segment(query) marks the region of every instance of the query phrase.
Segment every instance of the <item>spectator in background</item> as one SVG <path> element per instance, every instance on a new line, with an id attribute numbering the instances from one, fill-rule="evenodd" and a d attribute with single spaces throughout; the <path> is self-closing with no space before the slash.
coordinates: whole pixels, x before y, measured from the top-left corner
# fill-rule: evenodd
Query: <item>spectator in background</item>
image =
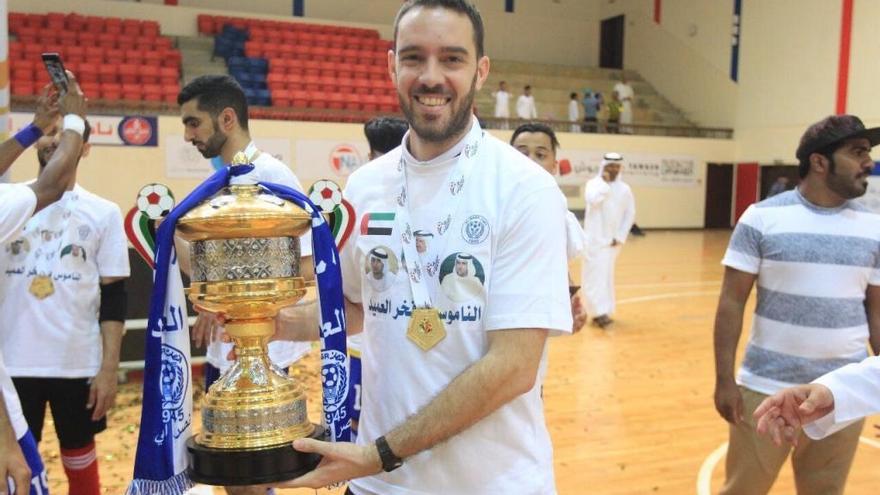
<path id="1" fill-rule="evenodd" d="M 370 146 L 369 160 L 373 160 L 379 157 L 400 145 L 403 137 L 408 129 L 408 125 L 406 121 L 400 118 L 392 117 L 376 117 L 364 123 L 364 132 Z"/>
<path id="2" fill-rule="evenodd" d="M 533 119 L 537 119 L 537 112 L 534 98 L 531 93 L 531 86 L 527 84 L 524 88 L 524 94 L 519 96 L 517 102 L 516 107 L 518 118 L 528 120 Z"/>
<path id="3" fill-rule="evenodd" d="M 559 142 L 552 128 L 544 123 L 531 122 L 521 125 L 514 131 L 510 142 L 512 146 L 538 164 L 552 175 L 557 176 L 559 171 L 556 153 L 559 146 Z M 585 249 L 586 235 L 572 211 L 566 211 L 566 239 L 568 260 L 572 262 L 577 258 L 582 256 Z M 587 319 L 587 315 L 580 297 L 577 292 L 579 288 L 573 284 L 569 275 L 573 324 L 572 333 L 580 331 Z"/>
<path id="4" fill-rule="evenodd" d="M 568 108 L 568 118 L 572 123 L 570 127 L 570 132 L 575 133 L 579 132 L 579 126 L 577 123 L 579 119 L 578 99 L 578 95 L 575 91 L 570 94 L 570 100 Z"/>
<path id="5" fill-rule="evenodd" d="M 509 119 L 510 116 L 509 109 L 510 94 L 507 90 L 507 86 L 505 81 L 500 81 L 499 84 L 498 90 L 493 93 L 493 97 L 495 98 L 495 104 L 494 117 L 498 119 Z M 501 129 L 509 129 L 509 122 L 505 120 L 499 124 Z"/>
<path id="6" fill-rule="evenodd" d="M 582 102 L 584 113 L 584 124 L 582 128 L 584 132 L 594 133 L 598 131 L 597 117 L 602 105 L 601 94 L 594 92 L 589 88 L 584 89 L 584 96 Z"/>
<path id="7" fill-rule="evenodd" d="M 607 102 L 608 113 L 607 126 L 606 128 L 608 133 L 619 133 L 619 126 L 621 114 L 621 108 L 622 106 L 616 91 L 612 93 L 611 101 Z"/>
<path id="8" fill-rule="evenodd" d="M 771 197 L 786 191 L 788 189 L 789 181 L 788 177 L 780 176 L 776 180 L 772 185 L 768 192 L 767 197 Z"/>
<path id="9" fill-rule="evenodd" d="M 629 83 L 625 74 L 621 73 L 621 80 L 614 86 L 613 90 L 616 94 L 621 104 L 620 121 L 620 132 L 629 134 L 632 133 L 632 129 L 629 125 L 633 120 L 632 105 L 634 98 L 634 91 L 632 87 Z"/>

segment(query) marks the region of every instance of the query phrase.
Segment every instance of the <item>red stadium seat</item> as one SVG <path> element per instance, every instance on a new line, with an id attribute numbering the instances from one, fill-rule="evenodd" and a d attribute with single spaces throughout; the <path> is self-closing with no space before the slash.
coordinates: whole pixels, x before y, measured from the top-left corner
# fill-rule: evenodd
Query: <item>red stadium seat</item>
<path id="1" fill-rule="evenodd" d="M 78 45 L 79 39 L 77 32 L 65 29 L 58 32 L 58 38 L 60 43 L 68 47 L 68 49 Z"/>
<path id="2" fill-rule="evenodd" d="M 107 100 L 118 100 L 122 99 L 122 87 L 120 84 L 112 83 L 102 83 L 100 86 L 100 98 Z"/>
<path id="3" fill-rule="evenodd" d="M 199 14 L 197 17 L 197 29 L 199 34 L 206 35 L 214 35 L 216 31 L 215 32 L 214 25 L 214 20 L 213 16 L 205 14 Z"/>
<path id="4" fill-rule="evenodd" d="M 104 61 L 105 63 L 114 64 L 122 64 L 130 61 L 126 59 L 126 51 L 119 49 L 105 49 Z"/>
<path id="5" fill-rule="evenodd" d="M 86 47 L 92 47 L 97 45 L 97 38 L 99 33 L 90 31 L 84 31 L 86 30 L 78 32 L 78 45 Z"/>
<path id="6" fill-rule="evenodd" d="M 291 91 L 285 90 L 273 90 L 271 94 L 272 104 L 273 106 L 282 107 L 290 107 L 292 104 L 292 95 Z"/>
<path id="7" fill-rule="evenodd" d="M 97 45 L 106 49 L 116 48 L 117 44 L 118 33 L 102 33 L 98 34 L 97 41 Z"/>
<path id="8" fill-rule="evenodd" d="M 141 21 L 134 19 L 124 19 L 122 22 L 122 34 L 127 37 L 140 37 L 142 34 L 142 25 Z"/>
<path id="9" fill-rule="evenodd" d="M 152 45 L 154 49 L 160 51 L 165 50 L 169 50 L 173 49 L 173 43 L 171 38 L 165 37 L 154 37 Z"/>
<path id="10" fill-rule="evenodd" d="M 372 94 L 368 94 L 363 96 L 362 103 L 362 109 L 365 111 L 378 111 L 379 107 L 379 100 L 378 96 Z"/>
<path id="11" fill-rule="evenodd" d="M 155 50 L 141 52 L 143 55 L 143 64 L 158 67 L 163 65 L 163 53 Z"/>
<path id="12" fill-rule="evenodd" d="M 85 29 L 86 23 L 86 19 L 84 16 L 74 13 L 68 13 L 65 20 L 65 25 L 66 29 L 73 32 L 77 32 Z"/>
<path id="13" fill-rule="evenodd" d="M 172 84 L 162 84 L 162 90 L 163 100 L 168 103 L 177 103 L 177 97 L 180 92 L 180 86 L 176 83 Z"/>
<path id="14" fill-rule="evenodd" d="M 155 38 L 160 36 L 160 26 L 157 21 L 145 20 L 142 25 L 142 33 L 144 37 L 149 38 Z"/>
<path id="15" fill-rule="evenodd" d="M 160 82 L 163 86 L 174 85 L 179 84 L 179 72 L 176 68 L 163 67 L 159 69 L 159 76 Z"/>
<path id="16" fill-rule="evenodd" d="M 139 101 L 143 99 L 143 86 L 139 84 L 128 84 L 123 86 L 123 99 L 133 101 Z"/>
<path id="17" fill-rule="evenodd" d="M 309 91 L 310 96 L 308 104 L 309 108 L 322 109 L 326 109 L 328 105 L 328 98 L 326 94 L 322 92 L 318 91 Z"/>
<path id="18" fill-rule="evenodd" d="M 158 68 L 154 66 L 144 65 L 140 65 L 137 70 L 139 80 L 141 84 L 146 84 L 155 85 L 159 84 L 159 77 Z"/>
<path id="19" fill-rule="evenodd" d="M 106 33 L 119 35 L 122 31 L 122 19 L 114 17 L 106 17 L 104 24 L 105 27 L 104 32 Z"/>
<path id="20" fill-rule="evenodd" d="M 118 65 L 111 63 L 106 63 L 98 65 L 98 78 L 100 83 L 118 83 L 119 73 Z"/>
<path id="21" fill-rule="evenodd" d="M 125 63 L 138 65 L 142 65 L 144 62 L 144 51 L 134 49 L 130 49 L 125 51 Z"/>
<path id="22" fill-rule="evenodd" d="M 304 82 L 304 90 L 315 92 L 320 91 L 321 85 L 320 77 L 318 76 L 306 75 Z"/>
<path id="23" fill-rule="evenodd" d="M 341 110 L 345 108 L 345 103 L 344 94 L 336 92 L 332 92 L 327 94 L 327 104 L 329 109 Z"/>
<path id="24" fill-rule="evenodd" d="M 76 75 L 78 80 L 83 83 L 98 83 L 99 77 L 98 67 L 95 63 L 89 62 L 85 62 L 80 65 L 78 71 Z"/>
<path id="25" fill-rule="evenodd" d="M 85 82 L 80 79 L 80 86 L 85 96 L 89 98 L 100 98 L 100 87 L 99 83 L 95 82 Z"/>
<path id="26" fill-rule="evenodd" d="M 144 84 L 143 87 L 144 99 L 147 101 L 162 101 L 163 99 L 162 95 L 163 95 L 162 87 L 157 84 Z"/>
<path id="27" fill-rule="evenodd" d="M 171 49 L 173 50 L 167 50 L 159 51 L 161 63 L 162 66 L 167 67 L 175 68 L 179 69 L 181 65 L 181 60 L 182 60 L 180 52 L 177 50 Z M 149 57 L 145 54 L 145 61 L 149 62 Z M 147 52 L 148 55 L 151 52 Z"/>
<path id="28" fill-rule="evenodd" d="M 35 87 L 34 83 L 30 81 L 26 81 L 12 80 L 10 86 L 11 94 L 17 96 L 26 96 L 36 94 Z"/>
<path id="29" fill-rule="evenodd" d="M 132 63 L 127 63 L 119 65 L 119 76 L 121 84 L 134 84 L 138 83 L 139 79 L 138 70 L 140 66 Z"/>
<path id="30" fill-rule="evenodd" d="M 371 85 L 369 79 L 361 78 L 354 78 L 354 93 L 361 95 L 369 94 L 371 91 Z"/>
<path id="31" fill-rule="evenodd" d="M 309 102 L 310 96 L 309 92 L 302 90 L 291 90 L 291 102 L 293 107 L 303 108 L 307 107 Z"/>

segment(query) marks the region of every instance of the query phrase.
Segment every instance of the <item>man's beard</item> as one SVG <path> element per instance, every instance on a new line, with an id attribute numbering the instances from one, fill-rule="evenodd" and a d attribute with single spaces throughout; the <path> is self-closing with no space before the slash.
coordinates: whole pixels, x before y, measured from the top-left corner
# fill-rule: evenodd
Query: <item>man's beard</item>
<path id="1" fill-rule="evenodd" d="M 460 107 L 453 108 L 453 112 L 448 123 L 445 128 L 437 129 L 429 124 L 425 125 L 417 119 L 412 105 L 407 103 L 400 93 L 398 92 L 399 103 L 402 110 L 414 132 L 422 139 L 429 142 L 438 143 L 443 143 L 452 138 L 457 136 L 465 130 L 470 122 L 476 90 L 476 84 L 477 76 L 475 72 L 470 90 L 461 103 Z M 427 95 L 440 93 L 422 92 Z"/>
<path id="2" fill-rule="evenodd" d="M 854 199 L 862 196 L 867 192 L 867 188 L 862 188 L 862 181 L 866 179 L 861 173 L 857 184 L 855 180 L 847 180 L 836 173 L 836 167 L 832 167 L 828 176 L 826 184 L 829 189 L 841 197 L 848 199 Z"/>
<path id="3" fill-rule="evenodd" d="M 217 121 L 215 120 L 213 123 L 214 132 L 203 145 L 205 145 L 204 150 L 199 150 L 203 157 L 209 159 L 213 158 L 221 154 L 222 149 L 227 140 L 227 136 L 220 131 Z"/>

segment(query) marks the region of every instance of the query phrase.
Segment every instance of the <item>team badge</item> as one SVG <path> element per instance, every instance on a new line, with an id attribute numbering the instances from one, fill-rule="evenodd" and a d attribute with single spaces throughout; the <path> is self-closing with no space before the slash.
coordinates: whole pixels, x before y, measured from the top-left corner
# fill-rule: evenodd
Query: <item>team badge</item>
<path id="1" fill-rule="evenodd" d="M 485 241 L 488 237 L 490 232 L 490 228 L 488 220 L 484 217 L 480 215 L 470 215 L 465 221 L 462 226 L 462 236 L 464 240 L 470 244 L 479 244 Z"/>

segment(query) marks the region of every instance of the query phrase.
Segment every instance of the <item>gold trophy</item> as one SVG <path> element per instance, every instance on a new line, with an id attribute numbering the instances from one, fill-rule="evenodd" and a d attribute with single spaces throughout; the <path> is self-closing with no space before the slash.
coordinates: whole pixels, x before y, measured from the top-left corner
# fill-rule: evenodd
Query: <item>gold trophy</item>
<path id="1" fill-rule="evenodd" d="M 311 219 L 309 214 L 291 202 L 279 198 L 254 185 L 230 185 L 183 216 L 177 223 L 177 234 L 191 243 L 191 279 L 189 298 L 195 305 L 226 316 L 225 331 L 233 340 L 237 357 L 234 363 L 207 391 L 202 408 L 202 430 L 187 442 L 190 459 L 189 476 L 193 481 L 222 486 L 249 485 L 292 479 L 314 468 L 320 459 L 316 455 L 297 452 L 292 447 L 292 440 L 304 437 L 323 438 L 324 428 L 307 420 L 305 392 L 300 385 L 271 362 L 267 353 L 267 344 L 275 329 L 275 318 L 280 308 L 294 304 L 306 295 L 306 283 L 300 273 L 300 237 L 310 229 Z"/>

